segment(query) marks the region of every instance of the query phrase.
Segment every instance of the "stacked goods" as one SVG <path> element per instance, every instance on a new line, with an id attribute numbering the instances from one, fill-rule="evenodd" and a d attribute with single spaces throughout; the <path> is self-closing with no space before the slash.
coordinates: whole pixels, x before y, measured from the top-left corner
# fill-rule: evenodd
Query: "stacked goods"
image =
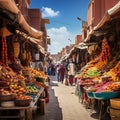
<path id="1" fill-rule="evenodd" d="M 81 72 L 76 75 L 77 78 L 94 78 L 102 75 L 101 74 L 101 73 L 97 67 L 93 67 L 93 65 L 90 65 L 90 64 L 86 66 Z M 101 65 L 101 64 L 100 63 L 100 65 Z M 94 64 L 94 66 L 95 66 L 95 65 Z"/>
<path id="2" fill-rule="evenodd" d="M 120 83 L 118 82 L 112 82 L 112 83 L 107 86 L 106 85 L 105 91 L 109 92 L 110 90 L 110 92 L 115 91 L 120 91 Z"/>
<path id="3" fill-rule="evenodd" d="M 116 79 L 120 77 L 120 71 L 119 73 L 120 69 L 120 61 L 119 61 L 116 66 L 111 69 L 111 70 L 106 73 L 107 75 L 112 77 L 113 81 L 119 81 L 119 79 Z"/>
<path id="4" fill-rule="evenodd" d="M 45 98 L 49 99 L 48 98 L 48 87 L 43 83 L 39 83 L 41 82 L 36 81 L 35 77 L 37 76 L 38 77 L 45 80 L 48 76 L 47 76 L 41 71 L 36 70 L 31 68 L 25 67 L 26 68 L 22 70 L 28 71 L 26 72 L 31 74 L 28 75 L 32 75 L 30 77 L 31 83 L 26 82 L 28 78 L 21 73 L 22 74 L 16 74 L 16 72 L 15 72 L 8 66 L 0 66 L 0 83 L 1 81 L 0 86 L 1 84 L 0 89 L 0 99 L 3 98 L 3 97 L 5 98 L 6 96 L 6 100 L 9 100 L 9 103 L 4 101 L 1 102 L 1 100 L 0 100 L 0 104 L 4 106 L 6 105 L 7 107 L 7 105 L 11 107 L 14 105 L 19 106 L 26 106 L 30 105 L 31 100 L 33 100 L 35 96 L 37 96 L 38 95 L 40 90 L 41 90 L 42 87 L 44 91 L 43 91 L 45 94 Z M 14 99 L 12 98 L 13 94 L 15 98 Z M 30 95 L 34 95 L 34 97 L 32 96 Z M 24 103 L 26 104 L 23 104 Z"/>
<path id="5" fill-rule="evenodd" d="M 94 77 L 101 76 L 101 75 L 100 71 L 104 69 L 104 66 L 108 63 L 108 59 L 110 55 L 110 48 L 106 39 L 103 39 L 102 44 L 102 51 L 100 55 L 101 56 L 95 59 L 90 61 L 84 68 L 78 76 L 79 78 L 90 77 Z"/>
<path id="6" fill-rule="evenodd" d="M 110 48 L 107 40 L 104 38 L 102 42 L 102 51 L 100 57 L 100 61 L 104 61 L 109 59 L 108 58 L 110 55 Z"/>
<path id="7" fill-rule="evenodd" d="M 95 64 L 94 67 L 95 67 L 99 70 L 102 70 L 107 63 L 107 60 L 103 60 L 105 61 L 100 61 Z"/>
<path id="8" fill-rule="evenodd" d="M 39 90 L 35 85 L 27 85 L 26 89 L 27 87 L 27 94 L 36 94 L 40 91 Z"/>
<path id="9" fill-rule="evenodd" d="M 32 97 L 27 95 L 20 95 L 16 97 L 15 101 L 15 105 L 18 106 L 29 106 L 32 100 Z"/>
<path id="10" fill-rule="evenodd" d="M 94 85 L 94 81 L 93 83 L 92 79 L 84 79 L 86 80 L 81 80 L 79 84 L 82 85 L 89 85 L 87 86 L 91 85 Z"/>
<path id="11" fill-rule="evenodd" d="M 99 92 L 101 90 L 99 90 L 102 86 L 106 84 L 106 82 L 101 82 L 103 83 L 98 83 L 91 86 L 87 89 L 87 91 L 92 92 L 97 92 L 95 91 Z"/>
<path id="12" fill-rule="evenodd" d="M 18 75 L 17 74 L 16 79 L 25 81 L 27 79 L 22 75 Z"/>
<path id="13" fill-rule="evenodd" d="M 25 67 L 25 70 L 30 71 L 33 77 L 38 76 L 42 78 L 45 78 L 46 80 L 47 77 L 44 72 L 31 68 L 27 67 Z"/>
<path id="14" fill-rule="evenodd" d="M 10 91 L 16 95 L 17 96 L 18 94 L 18 96 L 26 93 L 27 92 L 26 88 L 16 83 L 11 83 L 10 86 Z"/>
<path id="15" fill-rule="evenodd" d="M 26 80 L 24 76 L 20 75 L 16 75 L 16 73 L 12 71 L 12 69 L 8 67 L 10 66 L 0 66 L 1 70 L 0 68 L 0 100 L 1 106 L 6 107 L 10 107 L 14 106 L 14 103 L 17 98 L 22 95 L 25 95 L 27 92 L 26 85 L 24 85 L 23 86 L 22 81 L 24 82 Z M 27 102 L 27 99 L 29 104 L 29 100 L 24 97 Z M 22 99 L 23 101 L 23 96 Z M 25 107 L 25 104 L 24 105 Z"/>
<path id="16" fill-rule="evenodd" d="M 86 73 L 85 77 L 88 78 L 86 77 L 90 78 L 100 76 L 102 74 L 96 69 L 98 68 L 92 67 L 91 66 L 91 70 L 90 68 Z"/>
<path id="17" fill-rule="evenodd" d="M 12 69 L 7 66 L 0 66 L 1 70 L 0 68 L 0 79 L 3 80 L 8 80 L 8 81 L 12 79 L 16 74 L 12 71 Z"/>

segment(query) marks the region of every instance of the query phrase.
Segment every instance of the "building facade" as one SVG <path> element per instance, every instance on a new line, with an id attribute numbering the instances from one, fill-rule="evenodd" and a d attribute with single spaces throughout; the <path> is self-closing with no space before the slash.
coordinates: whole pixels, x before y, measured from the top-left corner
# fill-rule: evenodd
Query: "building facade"
<path id="1" fill-rule="evenodd" d="M 110 2 L 107 0 L 91 0 L 89 4 L 88 9 L 88 10 L 87 18 L 89 33 L 93 28 L 94 27 L 101 21 L 103 17 L 106 13 L 108 9 L 112 8 L 113 6 L 119 2 L 119 0 L 110 0 Z"/>

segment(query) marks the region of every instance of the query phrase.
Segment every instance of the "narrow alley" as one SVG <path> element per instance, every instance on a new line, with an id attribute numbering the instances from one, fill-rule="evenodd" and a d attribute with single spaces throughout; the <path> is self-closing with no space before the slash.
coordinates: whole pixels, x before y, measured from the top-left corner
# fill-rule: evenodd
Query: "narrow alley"
<path id="1" fill-rule="evenodd" d="M 79 102 L 78 97 L 79 96 L 75 95 L 75 86 L 65 86 L 67 85 L 60 83 L 62 82 L 58 82 L 53 78 L 55 77 L 51 77 L 50 86 L 49 91 L 50 89 L 50 99 L 49 103 L 46 104 L 46 106 L 45 115 L 41 115 L 37 113 L 37 116 L 35 113 L 34 118 L 33 120 L 88 120 L 86 119 L 92 120 L 96 120 L 98 119 L 98 115 L 95 115 L 95 117 L 92 117 L 91 114 L 90 110 L 85 109 L 85 107 Z"/>

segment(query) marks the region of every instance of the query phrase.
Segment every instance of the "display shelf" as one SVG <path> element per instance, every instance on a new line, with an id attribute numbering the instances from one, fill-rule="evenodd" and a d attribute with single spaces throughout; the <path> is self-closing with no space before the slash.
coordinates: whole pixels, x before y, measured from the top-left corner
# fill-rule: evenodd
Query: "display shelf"
<path id="1" fill-rule="evenodd" d="M 32 110 L 36 105 L 39 100 L 39 99 L 41 95 L 44 90 L 44 89 L 45 88 L 41 87 L 39 92 L 36 96 L 34 100 L 35 101 L 32 101 L 30 105 L 25 107 L 20 107 L 22 106 L 18 107 L 17 106 L 13 107 L 0 107 L 0 111 L 7 111 L 18 110 L 19 111 L 19 115 L 15 115 L 9 116 L 0 114 L 0 119 L 11 118 L 20 118 L 20 120 L 32 120 Z"/>

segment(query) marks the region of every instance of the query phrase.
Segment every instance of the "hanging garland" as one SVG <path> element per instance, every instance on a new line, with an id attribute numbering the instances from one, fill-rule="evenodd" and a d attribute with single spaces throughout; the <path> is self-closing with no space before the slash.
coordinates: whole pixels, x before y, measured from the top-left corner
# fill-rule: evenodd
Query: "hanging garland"
<path id="1" fill-rule="evenodd" d="M 8 61 L 7 50 L 7 46 L 6 37 L 2 37 L 2 61 L 3 65 L 8 65 Z"/>
<path id="2" fill-rule="evenodd" d="M 110 57 L 110 47 L 106 38 L 104 38 L 102 42 L 102 51 L 100 57 L 100 61 L 105 61 L 106 60 L 107 62 L 109 55 Z"/>

